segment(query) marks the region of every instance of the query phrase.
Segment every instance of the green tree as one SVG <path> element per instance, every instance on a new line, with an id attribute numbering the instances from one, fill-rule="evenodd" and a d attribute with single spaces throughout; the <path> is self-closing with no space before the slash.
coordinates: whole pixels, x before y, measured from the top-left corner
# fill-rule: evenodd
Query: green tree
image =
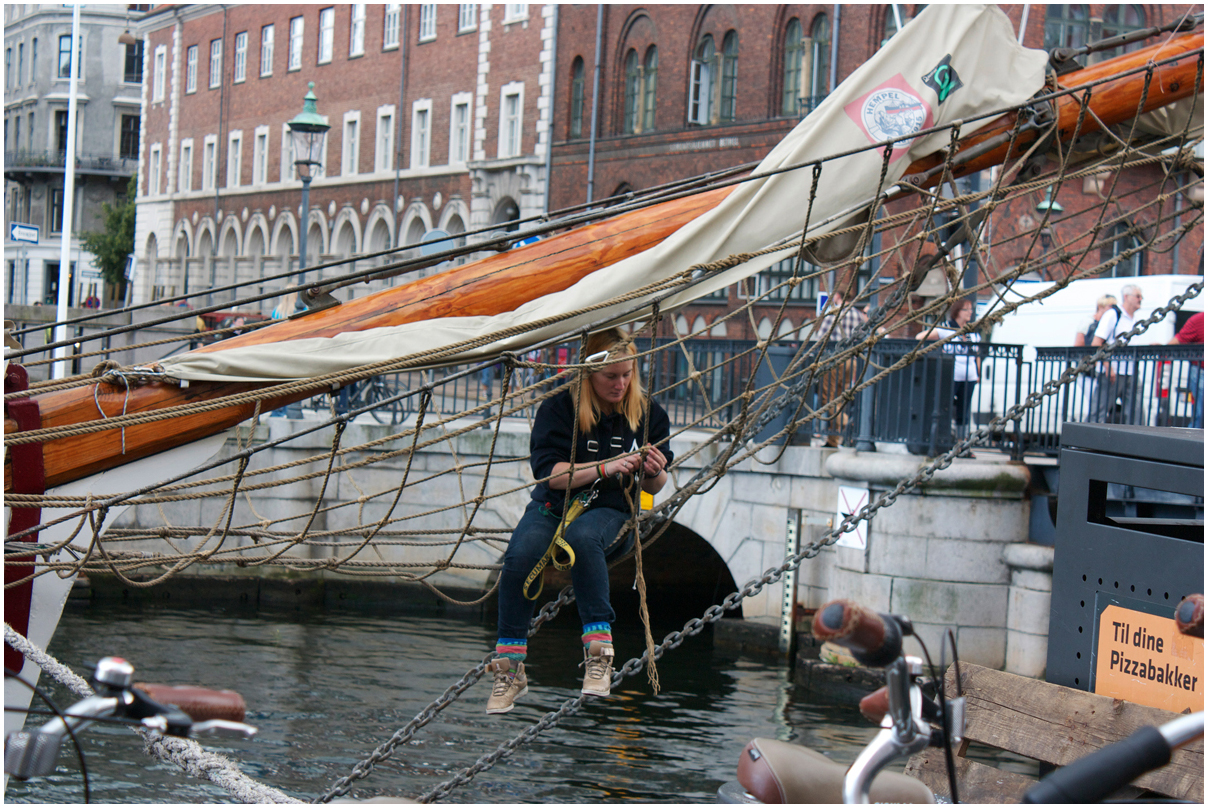
<path id="1" fill-rule="evenodd" d="M 115 206 L 104 203 L 105 228 L 101 231 L 82 233 L 81 245 L 93 255 L 111 297 L 122 301 L 125 296 L 125 271 L 128 257 L 134 248 L 137 177 L 132 175 L 128 183 L 124 200 Z"/>

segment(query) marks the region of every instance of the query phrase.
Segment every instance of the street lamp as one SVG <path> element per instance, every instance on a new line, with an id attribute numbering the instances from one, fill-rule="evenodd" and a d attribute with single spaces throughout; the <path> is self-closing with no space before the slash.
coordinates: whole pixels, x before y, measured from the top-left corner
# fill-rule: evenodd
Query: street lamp
<path id="1" fill-rule="evenodd" d="M 304 109 L 298 116 L 288 122 L 295 157 L 294 164 L 298 169 L 303 186 L 302 197 L 302 217 L 298 282 L 303 282 L 307 260 L 307 239 L 309 227 L 309 189 L 312 178 L 311 167 L 321 165 L 325 135 L 330 127 L 316 111 L 316 97 L 313 91 L 314 83 L 310 82 L 308 86 L 308 92 L 304 98 Z"/>

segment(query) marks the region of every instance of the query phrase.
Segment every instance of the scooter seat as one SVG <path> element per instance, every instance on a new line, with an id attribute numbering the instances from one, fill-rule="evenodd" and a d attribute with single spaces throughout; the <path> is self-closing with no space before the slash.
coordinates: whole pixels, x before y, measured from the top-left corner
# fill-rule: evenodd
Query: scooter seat
<path id="1" fill-rule="evenodd" d="M 765 738 L 756 738 L 749 742 L 741 753 L 737 771 L 738 780 L 747 792 L 764 803 L 842 804 L 842 788 L 847 767 L 832 760 L 817 751 L 801 746 Z M 870 789 L 870 801 L 874 803 L 906 803 L 935 804 L 934 794 L 921 782 L 904 774 L 883 771 L 876 776 Z"/>

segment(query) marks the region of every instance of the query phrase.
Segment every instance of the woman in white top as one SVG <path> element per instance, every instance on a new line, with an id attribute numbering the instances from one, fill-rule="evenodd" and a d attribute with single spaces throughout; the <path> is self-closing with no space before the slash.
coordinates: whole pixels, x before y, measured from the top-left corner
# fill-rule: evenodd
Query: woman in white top
<path id="1" fill-rule="evenodd" d="M 953 413 L 958 432 L 964 435 L 974 389 L 980 378 L 980 361 L 977 348 L 968 344 L 980 342 L 980 337 L 975 331 L 954 338 L 941 349 L 945 354 L 954 355 Z M 971 300 L 959 299 L 949 308 L 949 319 L 915 335 L 918 340 L 938 340 L 952 337 L 972 319 L 974 307 Z"/>

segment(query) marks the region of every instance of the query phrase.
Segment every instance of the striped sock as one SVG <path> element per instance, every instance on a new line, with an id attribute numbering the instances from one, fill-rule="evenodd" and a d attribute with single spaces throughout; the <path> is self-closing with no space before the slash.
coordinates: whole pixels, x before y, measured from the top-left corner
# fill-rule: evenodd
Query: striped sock
<path id="1" fill-rule="evenodd" d="M 520 662 L 524 661 L 527 651 L 527 639 L 500 638 L 497 640 L 496 649 L 497 657 L 505 658 Z"/>
<path id="2" fill-rule="evenodd" d="M 611 645 L 613 641 L 611 631 L 611 625 L 606 622 L 585 625 L 582 636 L 584 647 L 587 649 L 592 641 L 599 641 Z"/>

